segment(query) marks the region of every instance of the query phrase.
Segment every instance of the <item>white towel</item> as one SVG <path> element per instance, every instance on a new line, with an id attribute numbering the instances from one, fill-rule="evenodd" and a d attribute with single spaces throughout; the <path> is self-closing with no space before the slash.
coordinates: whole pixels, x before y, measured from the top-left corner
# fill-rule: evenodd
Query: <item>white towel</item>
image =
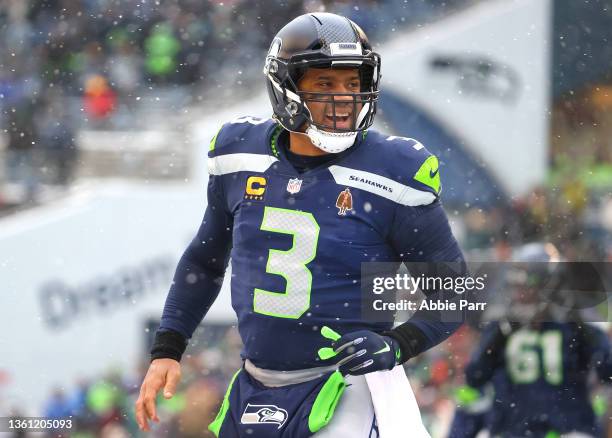
<path id="1" fill-rule="evenodd" d="M 389 371 L 380 371 L 366 374 L 365 376 L 371 396 L 376 416 L 380 438 L 400 438 L 404 437 L 417 438 L 431 438 L 422 421 L 420 411 L 413 392 L 403 367 L 399 365 Z"/>

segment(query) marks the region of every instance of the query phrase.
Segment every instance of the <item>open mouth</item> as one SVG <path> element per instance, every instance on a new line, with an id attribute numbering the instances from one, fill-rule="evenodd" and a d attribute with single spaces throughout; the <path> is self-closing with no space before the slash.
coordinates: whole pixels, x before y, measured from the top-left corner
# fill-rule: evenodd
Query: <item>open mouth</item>
<path id="1" fill-rule="evenodd" d="M 326 124 L 332 127 L 339 128 L 350 128 L 351 122 L 351 114 L 347 112 L 345 113 L 339 112 L 335 114 L 326 114 L 325 116 Z"/>

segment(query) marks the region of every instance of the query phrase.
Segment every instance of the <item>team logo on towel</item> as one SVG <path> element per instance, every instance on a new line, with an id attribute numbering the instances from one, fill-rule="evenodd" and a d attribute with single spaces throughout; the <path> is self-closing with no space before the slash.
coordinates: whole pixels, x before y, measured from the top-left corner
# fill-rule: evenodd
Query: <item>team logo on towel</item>
<path id="1" fill-rule="evenodd" d="M 295 194 L 299 192 L 301 188 L 302 182 L 303 181 L 297 178 L 290 178 L 288 182 L 287 187 L 287 191 L 291 194 Z"/>
<path id="2" fill-rule="evenodd" d="M 287 419 L 288 415 L 286 410 L 282 409 L 275 405 L 257 405 L 247 404 L 241 418 L 241 424 L 259 424 L 270 423 L 278 425 L 277 429 L 279 429 L 283 426 Z"/>
<path id="3" fill-rule="evenodd" d="M 337 197 L 336 206 L 339 210 L 337 215 L 345 216 L 348 209 L 348 211 L 352 210 L 353 206 L 352 194 L 350 192 L 349 188 L 344 189 Z"/>

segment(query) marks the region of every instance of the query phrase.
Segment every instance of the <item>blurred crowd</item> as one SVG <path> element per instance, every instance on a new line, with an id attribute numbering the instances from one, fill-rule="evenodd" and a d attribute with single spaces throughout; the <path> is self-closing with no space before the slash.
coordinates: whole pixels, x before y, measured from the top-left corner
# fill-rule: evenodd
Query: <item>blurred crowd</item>
<path id="1" fill-rule="evenodd" d="M 307 11 L 327 10 L 344 14 L 358 21 L 371 36 L 378 39 L 405 26 L 429 20 L 475 0 L 421 1 L 360 0 L 356 1 L 303 0 L 250 1 L 242 0 L 213 1 L 189 0 L 54 0 L 22 1 L 0 0 L 0 66 L 0 182 L 8 182 L 8 187 L 0 188 L 0 211 L 21 203 L 38 201 L 43 185 L 65 186 L 74 178 L 78 157 L 78 131 L 84 129 L 109 129 L 132 130 L 145 128 L 153 123 L 146 115 L 156 110 L 162 121 L 191 105 L 202 105 L 203 96 L 230 96 L 249 92 L 253 81 L 259 80 L 264 56 L 272 36 L 290 19 Z"/>
<path id="2" fill-rule="evenodd" d="M 215 417 L 229 381 L 241 364 L 240 355 L 241 341 L 236 328 L 229 325 L 206 325 L 199 328 L 191 341 L 190 346 L 181 363 L 182 379 L 176 393 L 171 399 L 158 398 L 157 411 L 160 421 L 147 436 L 155 437 L 213 437 L 205 432 L 208 425 Z M 40 415 L 50 419 L 73 419 L 73 427 L 69 430 L 59 430 L 48 433 L 47 437 L 95 438 L 123 438 L 146 435 L 139 431 L 135 420 L 133 407 L 138 395 L 143 376 L 149 366 L 144 362 L 131 373 L 124 370 L 111 370 L 104 375 L 94 376 L 80 380 L 70 387 L 58 388 L 49 396 Z M 15 409 L 11 414 L 17 416 L 21 413 Z"/>
<path id="3" fill-rule="evenodd" d="M 509 246 L 532 241 L 549 241 L 556 245 L 568 261 L 612 261 L 612 130 L 612 87 L 600 84 L 586 87 L 581 93 L 561 97 L 554 103 L 551 121 L 551 150 L 549 155 L 550 167 L 548 179 L 541 186 L 535 187 L 525 196 L 512 199 L 509 205 L 493 206 L 489 209 L 470 208 L 461 213 L 463 247 L 477 257 L 482 248 L 495 248 L 494 256 Z M 481 257 L 491 256 L 485 251 Z"/>

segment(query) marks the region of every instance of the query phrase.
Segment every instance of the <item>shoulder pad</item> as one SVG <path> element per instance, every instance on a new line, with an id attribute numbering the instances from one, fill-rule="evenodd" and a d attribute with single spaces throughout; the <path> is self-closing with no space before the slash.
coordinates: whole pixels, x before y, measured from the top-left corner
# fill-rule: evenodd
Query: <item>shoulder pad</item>
<path id="1" fill-rule="evenodd" d="M 222 125 L 210 142 L 209 149 L 209 156 L 215 156 L 221 154 L 236 152 L 232 149 L 243 149 L 242 152 L 247 152 L 247 146 L 255 146 L 255 141 L 264 139 L 271 126 L 276 126 L 276 123 L 271 119 L 262 119 L 249 116 L 242 116 Z M 232 151 L 227 150 L 229 147 Z M 250 151 L 255 153 L 255 150 Z"/>
<path id="2" fill-rule="evenodd" d="M 271 153 L 269 144 L 272 131 L 279 126 L 271 119 L 261 119 L 248 116 L 243 116 L 224 124 L 210 141 L 208 155 L 209 174 L 220 174 L 238 171 L 247 164 L 236 167 L 236 163 L 250 163 L 255 172 L 259 167 L 264 168 L 269 167 L 270 163 L 277 160 Z M 232 162 L 231 166 L 222 166 L 221 162 L 226 163 Z"/>
<path id="3" fill-rule="evenodd" d="M 345 159 L 329 167 L 330 173 L 338 184 L 354 187 L 370 192 L 399 204 L 410 207 L 428 205 L 436 201 L 440 191 L 440 181 L 438 169 L 438 160 L 417 141 L 413 139 L 383 135 L 372 130 L 367 132 L 363 141 L 355 153 L 347 155 Z"/>
<path id="4" fill-rule="evenodd" d="M 377 143 L 375 147 L 385 158 L 386 164 L 391 177 L 397 181 L 419 190 L 424 190 L 432 193 L 438 196 L 441 190 L 439 166 L 438 158 L 427 150 L 419 141 L 411 138 L 394 136 L 386 136 L 376 133 L 377 138 L 373 139 Z"/>

